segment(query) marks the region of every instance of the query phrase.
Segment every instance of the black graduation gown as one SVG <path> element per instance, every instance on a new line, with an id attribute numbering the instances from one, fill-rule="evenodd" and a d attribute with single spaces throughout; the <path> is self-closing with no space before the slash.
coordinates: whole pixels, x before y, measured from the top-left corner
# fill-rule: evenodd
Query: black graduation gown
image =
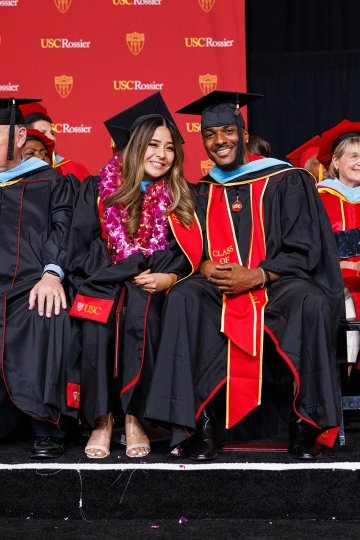
<path id="1" fill-rule="evenodd" d="M 299 393 L 295 405 L 297 411 L 303 418 L 314 422 L 323 429 L 339 425 L 339 391 L 335 351 L 339 320 L 343 309 L 343 287 L 334 239 L 329 222 L 312 180 L 304 170 L 292 169 L 277 173 L 279 166 L 258 173 L 254 173 L 226 188 L 230 206 L 238 198 L 243 206 L 240 212 L 231 214 L 242 261 L 246 261 L 250 242 L 251 219 L 249 185 L 246 180 L 271 176 L 264 195 L 266 251 L 268 257 L 260 264 L 263 268 L 280 275 L 280 279 L 268 287 L 268 302 L 265 309 L 265 330 L 271 339 L 265 342 L 264 362 L 273 357 L 275 348 L 285 361 L 298 381 Z M 171 444 L 176 445 L 195 430 L 196 416 L 204 404 L 213 397 L 225 383 L 227 360 L 227 338 L 219 332 L 221 319 L 222 299 L 220 292 L 202 276 L 194 276 L 174 287 L 169 294 L 164 307 L 162 336 L 146 410 L 148 417 L 169 423 L 173 429 Z M 209 259 L 206 237 L 206 215 L 209 185 L 213 180 L 208 176 L 194 187 L 197 210 L 204 234 L 204 259 Z"/>
<path id="2" fill-rule="evenodd" d="M 97 203 L 99 177 L 91 177 L 83 183 L 78 192 L 68 250 L 67 267 L 73 291 L 91 297 L 116 300 L 106 324 L 84 319 L 74 319 L 70 364 L 68 372 L 68 382 L 80 384 L 81 415 L 92 429 L 96 423 L 96 418 L 114 409 L 114 377 L 118 377 L 116 392 L 120 392 L 122 409 L 142 419 L 148 387 L 152 376 L 160 332 L 162 307 L 166 293 L 152 295 L 138 288 L 129 281 L 131 277 L 149 268 L 154 272 L 175 273 L 181 278 L 191 272 L 191 265 L 175 240 L 169 228 L 168 238 L 169 244 L 165 250 L 155 252 L 150 256 L 145 256 L 141 253 L 132 255 L 117 264 L 111 264 L 106 243 L 102 237 Z M 126 311 L 119 310 L 124 316 L 119 329 L 117 322 L 117 312 L 119 296 L 124 286 L 126 290 Z M 115 337 L 119 332 L 121 336 L 121 346 L 120 355 L 114 351 Z M 117 365 L 118 373 L 114 373 L 114 365 Z"/>
<path id="3" fill-rule="evenodd" d="M 45 166 L 27 173 L 17 180 L 12 180 L 1 185 L 0 192 L 0 304 L 1 359 L 0 396 L 0 436 L 9 433 L 20 421 L 20 411 L 37 418 L 58 422 L 60 410 L 64 402 L 65 374 L 64 368 L 70 337 L 70 321 L 66 310 L 62 310 L 60 315 L 48 318 L 39 316 L 36 307 L 31 312 L 28 308 L 29 294 L 34 285 L 40 280 L 45 264 L 52 263 L 64 268 L 67 241 L 71 223 L 72 209 L 76 179 L 59 175 L 51 166 Z"/>

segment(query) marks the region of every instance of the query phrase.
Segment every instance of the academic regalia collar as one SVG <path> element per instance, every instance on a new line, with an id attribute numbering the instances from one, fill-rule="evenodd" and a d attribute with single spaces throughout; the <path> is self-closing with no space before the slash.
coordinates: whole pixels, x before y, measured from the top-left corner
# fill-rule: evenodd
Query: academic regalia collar
<path id="1" fill-rule="evenodd" d="M 45 167 L 50 167 L 47 163 L 40 159 L 34 157 L 24 161 L 19 165 L 8 170 L 0 172 L 0 182 L 6 182 L 22 176 L 29 172 Z"/>
<path id="2" fill-rule="evenodd" d="M 283 165 L 288 166 L 292 166 L 288 163 L 277 159 L 271 158 L 265 158 L 250 162 L 245 164 L 233 171 L 224 171 L 215 165 L 209 172 L 209 176 L 218 183 L 224 184 L 233 180 L 238 179 L 251 173 L 257 172 L 276 166 Z"/>
<path id="3" fill-rule="evenodd" d="M 342 195 L 352 203 L 360 203 L 360 186 L 355 188 L 348 186 L 344 185 L 338 178 L 328 178 L 323 181 L 318 183 L 317 187 L 320 188 L 327 187 L 335 190 L 342 194 Z"/>

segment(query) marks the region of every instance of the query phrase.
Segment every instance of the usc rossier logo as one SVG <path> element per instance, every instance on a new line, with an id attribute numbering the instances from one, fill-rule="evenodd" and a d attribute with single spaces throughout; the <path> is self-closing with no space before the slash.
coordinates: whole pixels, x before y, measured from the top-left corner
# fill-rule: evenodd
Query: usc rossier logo
<path id="1" fill-rule="evenodd" d="M 132 33 L 126 33 L 126 42 L 129 49 L 132 54 L 136 56 L 140 54 L 144 46 L 145 38 L 145 34 L 143 33 L 134 32 Z"/>
<path id="2" fill-rule="evenodd" d="M 59 11 L 59 12 L 63 14 L 67 12 L 70 7 L 72 0 L 54 0 L 55 5 Z"/>
<path id="3" fill-rule="evenodd" d="M 41 38 L 40 42 L 41 48 L 56 49 L 61 49 L 59 48 L 68 49 L 81 48 L 83 49 L 90 48 L 91 42 L 89 41 L 85 41 L 81 39 L 78 41 L 71 41 L 66 38 Z"/>
<path id="4" fill-rule="evenodd" d="M 199 75 L 199 82 L 200 88 L 204 95 L 205 95 L 215 90 L 216 90 L 218 80 L 217 75 L 207 74 L 203 75 Z"/>
<path id="5" fill-rule="evenodd" d="M 118 6 L 130 6 L 137 5 L 142 6 L 146 5 L 150 6 L 155 5 L 161 5 L 162 0 L 111 0 L 113 1 L 113 5 Z"/>
<path id="6" fill-rule="evenodd" d="M 164 83 L 158 83 L 154 81 L 150 82 L 143 82 L 139 80 L 113 80 L 113 86 L 114 90 L 119 91 L 139 91 L 149 90 L 160 91 L 163 89 Z"/>
<path id="7" fill-rule="evenodd" d="M 201 130 L 201 124 L 198 122 L 186 122 L 186 131 L 189 133 L 199 133 Z"/>
<path id="8" fill-rule="evenodd" d="M 209 160 L 203 160 L 200 162 L 200 166 L 201 170 L 203 176 L 207 175 L 210 170 L 214 165 L 214 163 L 212 160 L 208 159 Z"/>
<path id="9" fill-rule="evenodd" d="M 59 76 L 55 76 L 54 80 L 56 91 L 58 92 L 59 96 L 65 99 L 69 96 L 72 90 L 73 86 L 73 77 L 64 74 Z"/>
<path id="10" fill-rule="evenodd" d="M 215 48 L 234 47 L 234 40 L 230 39 L 216 40 L 210 37 L 185 37 L 185 46 L 188 48 Z"/>
<path id="11" fill-rule="evenodd" d="M 55 134 L 66 133 L 86 134 L 90 134 L 92 131 L 92 126 L 87 126 L 83 124 L 76 126 L 71 125 L 68 123 L 52 123 L 52 129 Z"/>

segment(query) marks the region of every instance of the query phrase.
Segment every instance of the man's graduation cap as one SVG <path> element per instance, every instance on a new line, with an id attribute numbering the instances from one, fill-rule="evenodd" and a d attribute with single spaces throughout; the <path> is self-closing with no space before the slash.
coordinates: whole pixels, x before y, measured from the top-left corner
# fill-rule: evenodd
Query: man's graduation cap
<path id="1" fill-rule="evenodd" d="M 176 125 L 164 100 L 159 91 L 105 121 L 104 124 L 109 132 L 118 149 L 121 150 L 126 146 L 132 133 L 136 127 L 146 120 L 152 118 L 160 118 L 168 120 L 173 126 L 175 130 L 179 135 L 181 142 L 185 143 Z"/>
<path id="2" fill-rule="evenodd" d="M 0 125 L 6 125 L 10 126 L 9 135 L 7 158 L 8 162 L 12 160 L 14 156 L 14 139 L 15 125 L 25 124 L 23 116 L 18 107 L 23 104 L 29 103 L 33 103 L 41 101 L 41 99 L 27 99 L 25 98 L 21 99 L 12 97 L 10 98 L 0 98 Z"/>
<path id="3" fill-rule="evenodd" d="M 344 140 L 348 138 L 360 136 L 360 122 L 355 122 L 344 119 L 337 125 L 321 134 L 321 142 L 319 151 L 317 158 L 324 166 L 328 167 L 331 162 L 333 153 L 338 145 Z"/>
<path id="4" fill-rule="evenodd" d="M 301 167 L 303 168 L 310 157 L 318 153 L 320 146 L 320 142 L 321 140 L 319 135 L 316 135 L 297 148 L 295 149 L 286 156 L 290 163 L 296 167 Z"/>
<path id="5" fill-rule="evenodd" d="M 255 100 L 264 97 L 260 94 L 257 94 L 215 90 L 175 112 L 182 114 L 201 115 L 201 129 L 202 131 L 208 128 L 228 125 L 236 123 L 241 128 L 245 127 L 244 121 L 240 111 L 240 108 Z"/>

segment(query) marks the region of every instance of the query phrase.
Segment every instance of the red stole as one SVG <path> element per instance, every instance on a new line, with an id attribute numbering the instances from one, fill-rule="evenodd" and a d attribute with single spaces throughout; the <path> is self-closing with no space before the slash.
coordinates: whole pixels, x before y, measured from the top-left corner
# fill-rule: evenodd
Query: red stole
<path id="1" fill-rule="evenodd" d="M 196 271 L 201 261 L 203 248 L 203 240 L 201 226 L 195 213 L 193 219 L 193 220 L 190 226 L 186 226 L 181 224 L 174 211 L 168 217 L 169 223 L 175 238 L 180 247 L 188 259 L 192 267 L 191 275 Z"/>
<path id="2" fill-rule="evenodd" d="M 227 399 L 226 427 L 230 428 L 260 404 L 261 398 L 264 316 L 264 309 L 267 302 L 266 288 L 254 290 L 234 297 L 223 297 L 222 331 L 228 338 Z M 210 259 L 220 264 L 234 263 L 243 264 L 246 268 L 256 268 L 260 262 L 266 258 L 266 251 L 263 216 L 263 196 L 267 183 L 266 178 L 250 184 L 250 191 L 252 214 L 252 229 L 248 259 L 244 265 L 240 258 L 225 186 L 210 184 L 207 220 L 208 224 L 208 240 Z"/>
<path id="3" fill-rule="evenodd" d="M 326 187 L 318 187 L 319 193 L 329 218 L 332 228 L 334 232 L 339 232 L 355 228 L 360 228 L 360 203 L 352 202 L 348 200 L 345 196 L 334 188 Z M 346 268 L 341 269 L 345 285 L 351 292 L 357 317 L 360 317 L 360 278 L 358 271 Z M 350 262 L 356 262 L 360 260 L 359 255 L 346 260 Z"/>

